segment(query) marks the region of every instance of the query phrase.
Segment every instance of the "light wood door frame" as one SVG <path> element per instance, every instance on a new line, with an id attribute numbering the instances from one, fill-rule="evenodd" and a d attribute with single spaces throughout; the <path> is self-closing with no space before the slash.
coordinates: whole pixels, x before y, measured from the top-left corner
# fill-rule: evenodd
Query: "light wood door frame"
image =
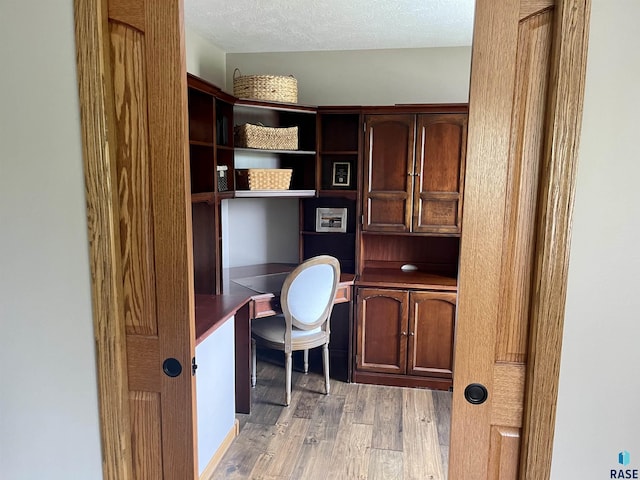
<path id="1" fill-rule="evenodd" d="M 541 206 L 538 216 L 534 290 L 531 312 L 531 325 L 519 478 L 540 479 L 549 478 L 551 461 L 563 323 L 575 175 L 583 96 L 590 0 L 524 0 L 521 5 L 521 15 L 536 11 L 542 6 L 556 9 L 552 74 L 552 100 L 548 107 L 546 168 L 543 174 L 540 194 Z M 94 324 L 96 343 L 104 479 L 120 480 L 132 478 L 132 466 L 127 389 L 128 385 L 122 295 L 117 203 L 110 145 L 110 119 L 102 100 L 104 72 L 95 57 L 104 53 L 101 18 L 106 14 L 107 0 L 97 1 L 97 10 L 85 8 L 89 2 L 75 1 L 75 13 L 78 74 L 83 112 L 81 118 L 89 226 Z M 476 9 L 487 13 L 496 3 L 479 0 Z M 488 22 L 476 25 L 475 37 L 482 29 L 501 28 Z M 476 65 L 491 61 L 490 54 L 472 59 Z"/>

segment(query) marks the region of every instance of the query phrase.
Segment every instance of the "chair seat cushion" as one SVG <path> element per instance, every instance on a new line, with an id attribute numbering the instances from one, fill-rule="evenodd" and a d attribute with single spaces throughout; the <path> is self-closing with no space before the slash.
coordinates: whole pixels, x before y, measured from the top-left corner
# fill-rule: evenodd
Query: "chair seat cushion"
<path id="1" fill-rule="evenodd" d="M 258 337 L 273 343 L 284 343 L 284 337 L 286 326 L 284 317 L 280 315 L 276 316 L 252 321 L 251 330 L 253 336 Z M 292 344 L 295 344 L 296 340 L 311 341 L 315 338 L 322 339 L 325 335 L 320 326 L 311 330 L 303 330 L 293 327 L 292 330 Z"/>

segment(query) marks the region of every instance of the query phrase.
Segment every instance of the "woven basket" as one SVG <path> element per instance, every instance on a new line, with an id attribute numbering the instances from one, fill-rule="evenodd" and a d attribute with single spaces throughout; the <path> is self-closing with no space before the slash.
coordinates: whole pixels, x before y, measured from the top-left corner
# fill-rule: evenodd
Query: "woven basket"
<path id="1" fill-rule="evenodd" d="M 255 75 L 242 76 L 236 67 L 233 77 L 233 89 L 235 97 L 290 103 L 296 103 L 298 95 L 297 81 L 295 77 L 291 76 Z"/>
<path id="2" fill-rule="evenodd" d="M 292 169 L 255 169 L 236 169 L 237 183 L 239 189 L 258 190 L 285 190 L 289 189 L 292 173 Z"/>
<path id="3" fill-rule="evenodd" d="M 282 128 L 266 127 L 261 125 L 247 124 L 249 123 L 234 127 L 234 143 L 235 147 L 277 150 L 298 150 L 298 126 Z"/>

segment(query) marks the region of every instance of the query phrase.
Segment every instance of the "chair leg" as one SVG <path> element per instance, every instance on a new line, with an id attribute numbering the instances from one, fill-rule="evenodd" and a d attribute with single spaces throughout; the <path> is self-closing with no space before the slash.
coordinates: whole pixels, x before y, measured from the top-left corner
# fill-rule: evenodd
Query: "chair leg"
<path id="1" fill-rule="evenodd" d="M 292 368 L 292 353 L 290 352 L 285 354 L 285 358 L 286 380 L 286 393 L 285 406 L 289 406 L 291 399 L 291 390 Z"/>
<path id="2" fill-rule="evenodd" d="M 251 338 L 251 386 L 254 387 L 256 386 L 256 371 L 257 367 L 256 352 L 256 344 L 255 339 Z"/>
<path id="3" fill-rule="evenodd" d="M 325 379 L 325 384 L 326 392 L 327 396 L 330 392 L 329 368 L 329 355 L 328 344 L 323 344 L 323 367 Z"/>
<path id="4" fill-rule="evenodd" d="M 304 349 L 304 373 L 306 374 L 308 373 L 309 365 L 309 351 L 308 349 Z"/>

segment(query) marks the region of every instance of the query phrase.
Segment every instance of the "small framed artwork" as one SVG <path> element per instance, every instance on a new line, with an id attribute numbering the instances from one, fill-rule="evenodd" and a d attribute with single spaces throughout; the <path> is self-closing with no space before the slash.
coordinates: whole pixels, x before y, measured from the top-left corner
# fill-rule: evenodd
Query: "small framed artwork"
<path id="1" fill-rule="evenodd" d="M 347 208 L 320 208 L 316 208 L 316 232 L 335 232 L 342 233 L 346 232 L 347 212 Z"/>
<path id="2" fill-rule="evenodd" d="M 351 166 L 349 162 L 333 162 L 332 179 L 332 187 L 346 187 L 350 186 L 350 168 Z"/>

